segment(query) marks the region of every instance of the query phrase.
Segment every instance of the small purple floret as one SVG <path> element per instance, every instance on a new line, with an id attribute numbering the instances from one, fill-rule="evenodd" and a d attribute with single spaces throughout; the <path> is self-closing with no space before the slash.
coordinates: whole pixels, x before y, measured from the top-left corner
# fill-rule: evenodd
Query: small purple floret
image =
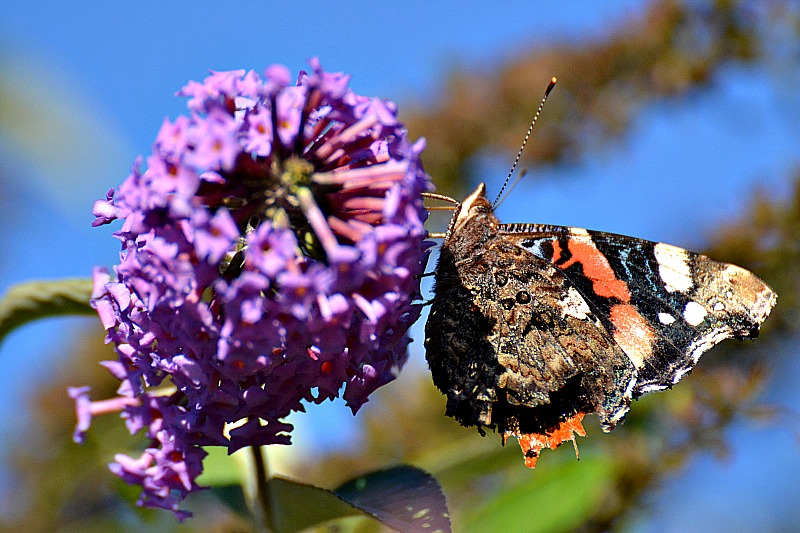
<path id="1" fill-rule="evenodd" d="M 206 445 L 226 446 L 230 452 L 246 446 L 289 444 L 292 427 L 283 421 L 291 412 L 304 410 L 304 402 L 317 403 L 341 396 L 355 413 L 374 390 L 392 380 L 407 358 L 408 329 L 419 316 L 420 280 L 430 243 L 426 240 L 421 193 L 430 187 L 419 157 L 425 143 L 410 144 L 392 102 L 357 95 L 348 87 L 349 75 L 324 72 L 315 58 L 293 85 L 289 71 L 278 64 L 267 69 L 263 77 L 252 71 L 213 72 L 204 82 L 190 82 L 177 94 L 188 97 L 189 115 L 162 123 L 149 158 L 137 160 L 128 178 L 94 205 L 95 226 L 123 220 L 115 235 L 122 243 L 119 263 L 112 272 L 97 268 L 92 304 L 120 358 L 104 364 L 121 382 L 117 399 L 91 403 L 86 388 L 69 390 L 79 412 L 75 440 L 82 440 L 93 414 L 119 410 L 132 434 L 143 430 L 152 443 L 138 458 L 118 454 L 110 467 L 118 477 L 143 487 L 140 504 L 168 509 L 185 518 L 177 504 L 196 489 Z"/>

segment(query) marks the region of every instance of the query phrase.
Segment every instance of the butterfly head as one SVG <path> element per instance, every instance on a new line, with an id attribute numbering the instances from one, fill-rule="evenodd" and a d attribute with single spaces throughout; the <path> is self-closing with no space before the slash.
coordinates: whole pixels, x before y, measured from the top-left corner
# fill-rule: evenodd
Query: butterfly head
<path id="1" fill-rule="evenodd" d="M 484 215 L 491 215 L 492 211 L 492 205 L 486 197 L 486 187 L 484 183 L 481 183 L 472 194 L 471 194 L 459 205 L 454 214 L 444 240 L 448 240 L 463 229 L 467 222 L 477 216 Z"/>

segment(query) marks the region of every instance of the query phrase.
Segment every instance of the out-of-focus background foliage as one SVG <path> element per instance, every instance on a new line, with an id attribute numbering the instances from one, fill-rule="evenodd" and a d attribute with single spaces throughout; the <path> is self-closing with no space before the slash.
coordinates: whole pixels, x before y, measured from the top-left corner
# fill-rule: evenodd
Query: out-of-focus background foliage
<path id="1" fill-rule="evenodd" d="M 497 192 L 549 78 L 560 78 L 521 164 L 530 171 L 498 211 L 503 220 L 576 225 L 675 243 L 754 270 L 779 292 L 778 304 L 757 343 L 726 342 L 705 355 L 696 370 L 673 390 L 650 395 L 635 404 L 625 424 L 606 436 L 590 418 L 578 463 L 570 446 L 543 453 L 536 471 L 526 470 L 515 442 L 503 448 L 497 435 L 481 436 L 443 417 L 444 399 L 431 385 L 420 342 L 412 344 L 411 361 L 398 380 L 379 391 L 354 419 L 338 401 L 295 416 L 294 446 L 269 452 L 276 471 L 328 488 L 371 468 L 408 462 L 428 469 L 443 483 L 456 531 L 800 531 L 800 333 L 800 5 L 796 2 L 697 1 L 629 2 L 528 3 L 412 2 L 386 6 L 364 2 L 249 3 L 179 2 L 3 2 L 0 15 L 0 292 L 26 278 L 87 276 L 93 264 L 113 264 L 118 248 L 108 229 L 89 229 L 91 202 L 121 182 L 136 154 L 146 153 L 164 116 L 175 117 L 184 107 L 172 92 L 211 69 L 256 68 L 280 61 L 296 72 L 310 55 L 319 55 L 325 68 L 353 73 L 353 89 L 398 101 L 412 137 L 428 137 L 424 161 L 440 192 L 461 196 L 481 180 Z M 180 527 L 169 514 L 133 508 L 136 492 L 112 476 L 105 466 L 114 453 L 140 445 L 116 418 L 97 419 L 83 448 L 72 444 L 73 408 L 64 391 L 68 385 L 92 384 L 95 398 L 114 395 L 114 382 L 96 362 L 114 356 L 104 345 L 97 319 L 60 319 L 30 325 L 12 335 L 0 349 L 0 529 L 30 531 L 249 531 L 213 493 L 195 495 L 187 504 L 198 516 Z M 447 216 L 433 216 L 428 229 L 442 231 Z M 372 526 L 351 521 L 342 527 L 369 531 Z"/>

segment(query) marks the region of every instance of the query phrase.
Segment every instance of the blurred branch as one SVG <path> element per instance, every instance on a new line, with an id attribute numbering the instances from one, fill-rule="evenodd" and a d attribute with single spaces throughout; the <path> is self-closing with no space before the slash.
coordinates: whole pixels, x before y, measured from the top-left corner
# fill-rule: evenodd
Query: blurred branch
<path id="1" fill-rule="evenodd" d="M 622 25 L 605 38 L 577 43 L 556 43 L 521 52 L 512 60 L 487 72 L 471 72 L 453 67 L 446 87 L 436 104 L 413 109 L 403 117 L 414 136 L 426 136 L 428 144 L 423 160 L 440 192 L 459 196 L 470 173 L 470 160 L 486 148 L 508 152 L 508 162 L 520 143 L 543 90 L 552 76 L 559 77 L 559 85 L 545 109 L 533 142 L 523 158 L 530 162 L 567 162 L 624 134 L 641 109 L 653 100 L 681 97 L 693 90 L 713 84 L 715 72 L 731 62 L 752 63 L 763 59 L 772 52 L 777 30 L 772 22 L 779 19 L 789 28 L 799 15 L 779 1 L 757 7 L 743 0 L 724 0 L 693 2 L 653 2 L 643 15 Z"/>

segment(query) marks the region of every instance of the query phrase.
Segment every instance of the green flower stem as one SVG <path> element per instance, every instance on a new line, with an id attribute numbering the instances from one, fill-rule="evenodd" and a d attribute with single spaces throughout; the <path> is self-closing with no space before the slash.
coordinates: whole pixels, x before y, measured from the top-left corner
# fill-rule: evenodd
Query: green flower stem
<path id="1" fill-rule="evenodd" d="M 261 524 L 264 532 L 271 533 L 274 531 L 274 527 L 272 514 L 272 500 L 269 487 L 268 478 L 269 480 L 268 463 L 264 457 L 260 446 L 250 446 L 253 457 L 256 480 L 256 491 L 255 498 L 259 505 L 262 516 Z"/>
<path id="2" fill-rule="evenodd" d="M 90 307 L 89 302 L 92 292 L 92 279 L 63 279 L 61 280 L 39 280 L 20 283 L 10 288 L 0 300 L 0 341 L 13 330 L 25 324 L 39 319 L 56 316 L 77 315 L 96 315 L 96 311 Z"/>

